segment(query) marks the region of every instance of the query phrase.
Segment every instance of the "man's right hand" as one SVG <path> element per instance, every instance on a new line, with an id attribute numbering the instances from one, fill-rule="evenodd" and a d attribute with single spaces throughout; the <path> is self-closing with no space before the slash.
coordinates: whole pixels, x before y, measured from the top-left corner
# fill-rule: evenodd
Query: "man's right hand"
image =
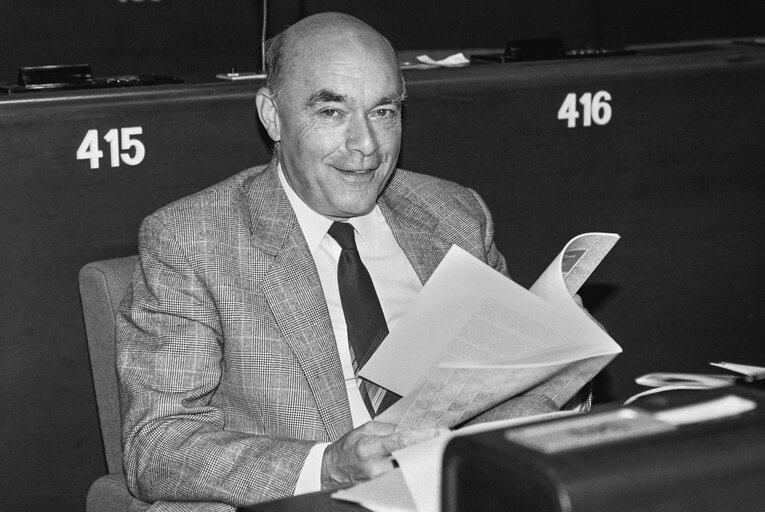
<path id="1" fill-rule="evenodd" d="M 430 429 L 408 430 L 396 432 L 393 424 L 371 421 L 351 431 L 327 447 L 323 455 L 321 475 L 322 489 L 329 489 L 366 480 L 384 473 L 394 468 L 392 452 L 432 438 L 442 433 L 441 429 Z"/>

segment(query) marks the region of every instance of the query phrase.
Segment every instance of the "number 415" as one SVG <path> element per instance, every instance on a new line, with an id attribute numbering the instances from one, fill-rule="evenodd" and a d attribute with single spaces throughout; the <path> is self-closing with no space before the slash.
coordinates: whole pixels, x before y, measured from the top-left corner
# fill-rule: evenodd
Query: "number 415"
<path id="1" fill-rule="evenodd" d="M 142 126 L 109 129 L 102 139 L 108 143 L 110 152 L 110 164 L 112 168 L 119 167 L 120 161 L 128 165 L 133 166 L 140 164 L 145 156 L 145 147 L 143 143 L 134 137 L 142 134 Z M 90 160 L 90 169 L 99 169 L 100 160 L 104 155 L 99 146 L 100 140 L 98 130 L 92 129 L 86 133 L 76 153 L 77 160 Z"/>
<path id="2" fill-rule="evenodd" d="M 612 98 L 609 92 L 602 90 L 593 94 L 589 92 L 584 93 L 579 97 L 578 102 L 582 107 L 582 126 L 587 127 L 591 126 L 593 122 L 597 125 L 605 125 L 611 120 L 612 112 L 611 105 L 608 103 Z M 567 128 L 575 128 L 580 115 L 578 109 L 576 93 L 568 93 L 563 102 L 558 112 L 558 119 L 567 121 Z"/>

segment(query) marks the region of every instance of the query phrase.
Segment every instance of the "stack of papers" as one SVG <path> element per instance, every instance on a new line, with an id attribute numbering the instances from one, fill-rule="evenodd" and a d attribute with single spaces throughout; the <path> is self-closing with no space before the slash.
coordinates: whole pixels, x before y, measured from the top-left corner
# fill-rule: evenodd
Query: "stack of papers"
<path id="1" fill-rule="evenodd" d="M 401 428 L 452 428 L 509 399 L 544 383 L 574 364 L 581 366 L 575 377 L 544 393 L 557 397 L 560 406 L 571 398 L 622 349 L 572 297 L 617 241 L 618 235 L 603 233 L 587 233 L 571 240 L 532 287 L 527 290 L 458 247 L 452 247 L 424 287 L 411 308 L 395 326 L 361 371 L 360 376 L 402 396 L 400 400 L 378 417 L 380 421 L 396 424 Z"/>
<path id="2" fill-rule="evenodd" d="M 423 288 L 413 306 L 395 326 L 360 373 L 364 377 L 404 397 L 376 419 L 395 424 L 400 428 L 451 428 L 462 424 L 496 405 L 531 389 L 554 382 L 544 389 L 563 404 L 622 350 L 572 297 L 618 240 L 618 235 L 606 233 L 587 233 L 572 239 L 528 291 L 458 247 L 452 248 Z M 480 424 L 460 429 L 394 453 L 399 468 L 373 480 L 336 492 L 333 497 L 358 503 L 375 512 L 438 512 L 440 508 L 441 465 L 444 448 L 452 437 L 512 426 L 575 412 L 568 411 Z M 574 365 L 576 379 L 551 379 Z"/>

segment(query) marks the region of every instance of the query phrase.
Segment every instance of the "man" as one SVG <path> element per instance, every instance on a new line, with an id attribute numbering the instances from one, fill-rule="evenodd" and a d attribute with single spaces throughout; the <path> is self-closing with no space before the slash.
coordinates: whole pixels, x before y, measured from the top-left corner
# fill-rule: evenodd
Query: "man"
<path id="1" fill-rule="evenodd" d="M 268 47 L 266 86 L 257 92 L 257 112 L 276 148 L 270 165 L 248 169 L 209 189 L 165 207 L 145 220 L 140 232 L 140 260 L 119 326 L 118 361 L 126 475 L 132 494 L 157 508 L 192 507 L 192 502 L 218 502 L 235 506 L 361 481 L 392 469 L 391 452 L 435 435 L 433 431 L 394 431 L 394 426 L 374 421 L 353 372 L 344 307 L 337 279 L 338 259 L 343 249 L 328 231 L 335 222 L 351 224 L 361 259 L 368 268 L 389 328 L 401 316 L 452 244 L 457 244 L 505 274 L 505 261 L 493 243 L 493 226 L 487 208 L 475 192 L 445 181 L 396 169 L 401 137 L 401 111 L 405 93 L 396 55 L 389 43 L 372 28 L 349 16 L 331 13 L 308 17 L 275 38 Z M 544 387 L 492 410 L 493 416 L 546 412 L 562 405 Z"/>

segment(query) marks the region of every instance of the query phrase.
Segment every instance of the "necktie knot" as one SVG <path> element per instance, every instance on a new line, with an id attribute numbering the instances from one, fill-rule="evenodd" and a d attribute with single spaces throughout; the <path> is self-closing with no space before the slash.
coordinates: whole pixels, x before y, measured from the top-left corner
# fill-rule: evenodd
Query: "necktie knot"
<path id="1" fill-rule="evenodd" d="M 328 231 L 329 235 L 333 237 L 343 250 L 356 250 L 357 248 L 355 241 L 354 227 L 350 224 L 345 222 L 333 222 Z"/>

